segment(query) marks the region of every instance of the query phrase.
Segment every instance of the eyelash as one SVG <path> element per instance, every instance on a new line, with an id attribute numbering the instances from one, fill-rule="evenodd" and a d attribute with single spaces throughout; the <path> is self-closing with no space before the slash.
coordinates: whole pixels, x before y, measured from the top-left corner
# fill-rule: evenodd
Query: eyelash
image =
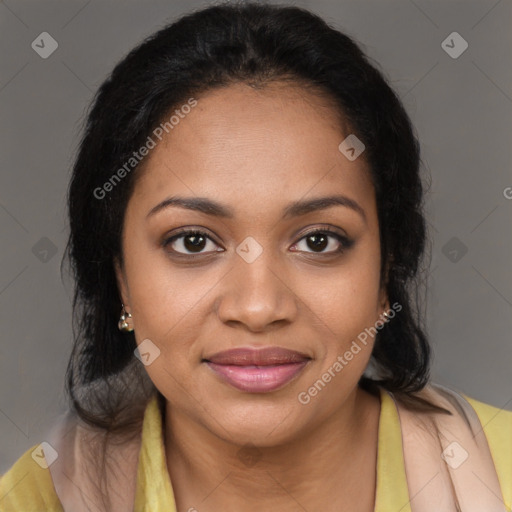
<path id="1" fill-rule="evenodd" d="M 335 250 L 327 252 L 305 252 L 308 254 L 316 254 L 322 256 L 331 256 L 334 254 L 342 254 L 353 245 L 354 241 L 334 231 L 328 227 L 317 228 L 303 235 L 294 245 L 295 245 L 306 238 L 318 234 L 326 234 L 336 239 L 340 243 L 340 247 Z M 200 235 L 215 243 L 215 242 L 206 232 L 195 229 L 187 229 L 185 228 L 162 242 L 162 246 L 165 248 L 177 240 L 192 235 Z M 211 252 L 207 253 L 203 253 L 187 254 L 178 252 L 173 250 L 173 254 L 180 258 L 189 259 L 196 259 L 203 254 L 212 254 Z"/>

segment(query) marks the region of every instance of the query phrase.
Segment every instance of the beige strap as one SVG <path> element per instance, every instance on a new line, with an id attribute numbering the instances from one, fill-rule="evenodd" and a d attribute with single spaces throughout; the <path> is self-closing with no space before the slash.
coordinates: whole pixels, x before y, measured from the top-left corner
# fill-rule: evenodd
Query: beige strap
<path id="1" fill-rule="evenodd" d="M 69 414 L 61 418 L 51 432 L 49 442 L 57 451 L 58 457 L 49 467 L 56 492 L 65 512 L 104 512 L 108 511 L 125 512 L 132 512 L 135 496 L 138 456 L 140 449 L 140 438 L 121 446 L 111 445 L 103 452 L 102 441 L 104 434 L 85 426 Z M 104 458 L 107 470 L 107 480 L 103 479 L 96 468 L 102 464 Z M 102 501 L 102 492 L 108 497 L 107 502 Z"/>
<path id="2" fill-rule="evenodd" d="M 459 394 L 442 386 L 430 384 L 419 395 L 452 412 L 451 416 L 445 414 L 414 412 L 395 400 L 401 425 L 405 466 L 412 512 L 506 512 L 498 478 L 488 443 L 478 417 L 472 406 Z"/>

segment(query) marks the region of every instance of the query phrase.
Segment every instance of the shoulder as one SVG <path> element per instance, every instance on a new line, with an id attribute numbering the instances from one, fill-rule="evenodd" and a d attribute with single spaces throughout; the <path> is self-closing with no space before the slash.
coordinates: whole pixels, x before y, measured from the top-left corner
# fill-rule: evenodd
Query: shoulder
<path id="1" fill-rule="evenodd" d="M 436 384 L 429 386 L 430 397 L 443 399 L 440 405 L 447 408 L 457 415 L 462 415 L 469 421 L 468 414 L 478 421 L 472 423 L 473 437 L 480 432 L 484 433 L 497 469 L 500 479 L 505 478 L 512 487 L 512 411 L 499 408 L 475 399 L 467 395 L 441 385 Z"/>
<path id="2" fill-rule="evenodd" d="M 512 410 L 501 409 L 463 394 L 464 398 L 470 403 L 481 419 L 485 419 L 487 424 L 487 429 L 497 429 L 498 431 L 508 428 L 508 432 L 511 433 L 512 423 Z"/>
<path id="3" fill-rule="evenodd" d="M 500 483 L 508 507 L 512 505 L 512 411 L 505 410 L 477 400 L 465 395 L 463 395 L 473 408 L 477 414 L 484 432 L 493 458 Z"/>
<path id="4" fill-rule="evenodd" d="M 512 465 L 512 411 L 499 408 L 477 400 L 466 395 L 463 395 L 478 415 L 483 430 L 490 445 L 493 455 L 504 457 L 508 456 L 508 463 Z"/>
<path id="5" fill-rule="evenodd" d="M 42 511 L 53 512 L 64 512 L 62 507 L 55 491 L 50 471 L 44 462 L 44 457 L 41 453 L 41 445 L 34 445 L 23 454 L 4 475 L 0 476 L 0 509 L 4 512 L 38 512 Z M 43 463 L 36 462 L 38 453 Z"/>

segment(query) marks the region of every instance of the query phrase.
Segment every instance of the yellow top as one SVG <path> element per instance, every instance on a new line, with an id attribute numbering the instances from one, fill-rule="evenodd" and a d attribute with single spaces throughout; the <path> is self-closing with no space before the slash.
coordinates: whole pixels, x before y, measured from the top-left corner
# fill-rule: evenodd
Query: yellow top
<path id="1" fill-rule="evenodd" d="M 144 415 L 141 450 L 139 456 L 134 512 L 176 512 L 176 506 L 172 487 L 166 465 L 161 415 L 156 395 L 149 402 Z M 377 480 L 375 512 L 387 512 L 392 511 L 411 512 L 402 448 L 402 440 L 398 413 L 392 397 L 385 391 L 381 389 L 381 411 L 379 423 L 377 467 Z M 40 445 L 34 445 L 22 455 L 0 480 L 0 512 L 64 512 L 55 491 L 49 469 L 43 469 L 32 457 L 32 452 Z M 504 502 L 509 511 L 512 506 L 512 412 L 496 408 L 463 395 L 469 402 L 477 413 L 487 438 L 500 483 Z"/>

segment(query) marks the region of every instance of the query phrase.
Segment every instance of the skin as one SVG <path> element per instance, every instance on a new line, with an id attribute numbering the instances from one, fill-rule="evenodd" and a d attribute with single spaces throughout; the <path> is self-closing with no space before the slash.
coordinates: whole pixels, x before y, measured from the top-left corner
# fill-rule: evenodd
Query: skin
<path id="1" fill-rule="evenodd" d="M 137 344 L 148 338 L 160 349 L 160 354 L 145 370 L 167 401 L 164 423 L 166 457 L 178 510 L 219 511 L 373 510 L 380 400 L 356 386 L 372 354 L 373 338 L 306 406 L 298 401 L 298 394 L 309 389 L 349 348 L 360 332 L 376 323 L 389 305 L 384 287 L 380 283 L 380 241 L 375 195 L 364 154 L 350 162 L 337 147 L 351 131 L 326 98 L 291 83 L 274 83 L 257 90 L 241 83 L 201 95 L 195 108 L 148 154 L 126 211 L 123 233 L 123 265 L 115 262 L 120 295 L 132 319 Z M 282 389 L 267 393 L 247 393 L 227 385 L 201 360 L 209 354 L 235 347 L 259 347 L 273 345 L 303 352 L 312 358 L 302 372 Z M 233 209 L 233 220 L 177 207 L 169 207 L 147 218 L 148 211 L 169 196 L 206 197 Z M 365 216 L 348 207 L 338 205 L 283 220 L 283 209 L 293 201 L 342 194 L 360 204 Z M 353 241 L 352 246 L 337 254 L 340 243 L 333 236 L 317 250 L 304 236 L 315 228 L 328 227 Z M 164 247 L 162 242 L 182 227 L 201 228 L 211 239 L 195 251 L 183 237 Z M 252 263 L 245 261 L 235 250 L 248 236 L 257 241 L 264 251 Z M 180 259 L 173 251 L 192 255 L 190 260 Z"/>

